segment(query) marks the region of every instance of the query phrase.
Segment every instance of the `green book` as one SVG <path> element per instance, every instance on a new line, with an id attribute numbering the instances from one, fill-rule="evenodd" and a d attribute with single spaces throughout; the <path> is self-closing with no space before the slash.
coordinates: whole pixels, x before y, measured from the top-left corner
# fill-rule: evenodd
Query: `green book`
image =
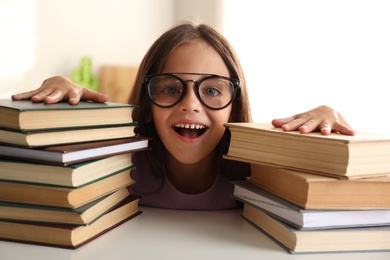
<path id="1" fill-rule="evenodd" d="M 47 185 L 27 183 L 6 181 L 0 181 L 0 201 L 7 202 L 30 204 L 48 206 L 70 208 L 77 208 L 113 192 L 131 185 L 135 182 L 131 177 L 129 168 L 118 173 L 110 175 L 83 186 L 70 188 Z"/>
<path id="2" fill-rule="evenodd" d="M 89 242 L 103 234 L 118 226 L 143 212 L 139 210 L 138 204 L 139 198 L 131 196 L 109 211 L 99 217 L 89 225 L 69 225 L 47 224 L 13 221 L 0 221 L 0 240 L 3 240 L 16 242 L 37 244 L 41 245 L 75 249 Z"/>
<path id="3" fill-rule="evenodd" d="M 76 105 L 71 105 L 67 102 L 63 102 L 52 104 L 34 103 L 29 100 L 18 101 L 14 101 L 10 99 L 0 99 L 0 128 L 12 129 L 20 131 L 65 128 L 86 127 L 107 126 L 120 125 L 132 123 L 132 111 L 136 106 L 128 104 L 109 102 L 101 103 L 82 101 Z"/>
<path id="4" fill-rule="evenodd" d="M 114 192 L 75 209 L 57 207 L 43 206 L 28 204 L 5 202 L 0 202 L 0 221 L 10 221 L 53 224 L 74 225 L 88 225 L 92 223 L 104 214 L 112 209 L 120 203 L 131 196 L 127 188 L 124 188 Z"/>
<path id="5" fill-rule="evenodd" d="M 72 128 L 61 129 L 63 128 L 48 130 L 22 131 L 3 129 L 0 128 L 0 143 L 25 147 L 39 147 L 57 145 L 80 143 L 87 142 L 109 140 L 136 137 L 135 129 L 138 123 L 134 122 L 129 124 L 112 126 Z"/>

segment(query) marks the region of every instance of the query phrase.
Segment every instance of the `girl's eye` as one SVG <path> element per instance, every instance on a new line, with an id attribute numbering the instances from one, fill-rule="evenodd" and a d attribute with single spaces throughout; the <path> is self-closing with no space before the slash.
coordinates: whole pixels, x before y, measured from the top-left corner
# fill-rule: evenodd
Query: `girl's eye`
<path id="1" fill-rule="evenodd" d="M 171 86 L 166 86 L 162 89 L 161 93 L 166 94 L 176 94 L 181 92 L 181 89 L 177 88 L 179 87 Z"/>
<path id="2" fill-rule="evenodd" d="M 206 95 L 209 96 L 217 96 L 221 94 L 219 90 L 215 88 L 210 87 L 206 89 L 202 92 Z"/>

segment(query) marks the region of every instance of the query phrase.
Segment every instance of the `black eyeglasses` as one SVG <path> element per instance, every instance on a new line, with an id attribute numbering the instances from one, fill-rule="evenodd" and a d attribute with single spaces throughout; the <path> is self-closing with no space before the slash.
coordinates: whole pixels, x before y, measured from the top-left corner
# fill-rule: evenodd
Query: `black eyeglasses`
<path id="1" fill-rule="evenodd" d="M 187 82 L 193 82 L 196 90 L 195 92 L 197 97 L 203 105 L 211 109 L 218 110 L 225 108 L 234 100 L 237 90 L 240 86 L 239 80 L 213 74 L 191 73 L 164 73 L 162 74 L 158 74 L 148 75 L 143 78 L 143 84 L 147 89 L 149 97 L 154 104 L 160 107 L 166 108 L 171 107 L 179 103 L 184 96 L 187 90 Z M 204 75 L 205 77 L 198 81 L 194 80 L 184 80 L 179 77 L 180 74 L 193 75 Z"/>

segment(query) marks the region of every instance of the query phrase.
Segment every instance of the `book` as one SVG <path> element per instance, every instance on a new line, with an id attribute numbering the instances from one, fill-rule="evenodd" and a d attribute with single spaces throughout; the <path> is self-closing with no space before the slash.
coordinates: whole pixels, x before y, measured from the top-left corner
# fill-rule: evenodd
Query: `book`
<path id="1" fill-rule="evenodd" d="M 49 246 L 72 249 L 80 247 L 127 221 L 141 213 L 138 206 L 139 198 L 135 197 L 130 197 L 129 199 L 102 216 L 89 225 L 84 226 L 62 225 L 36 224 L 7 221 L 0 221 L 0 240 L 35 244 Z"/>
<path id="2" fill-rule="evenodd" d="M 67 166 L 61 166 L 5 159 L 0 159 L 0 181 L 6 181 L 35 184 L 43 184 L 47 185 L 74 188 L 81 187 L 98 180 L 125 170 L 131 169 L 134 166 L 132 162 L 132 154 L 130 153 L 123 154 L 115 155 L 101 159 L 93 160 Z"/>
<path id="3" fill-rule="evenodd" d="M 75 143 L 64 145 L 50 146 L 34 148 L 30 148 L 6 145 L 0 145 L 0 158 L 7 158 L 32 161 L 49 164 L 60 165 L 65 166 L 90 160 L 92 160 L 124 153 L 147 150 L 150 138 L 138 137 L 133 138 L 118 139 L 101 141 L 95 141 L 80 143 Z"/>
<path id="4" fill-rule="evenodd" d="M 327 135 L 323 135 L 318 132 L 314 132 L 306 134 L 301 134 L 297 131 L 290 131 L 286 132 L 267 123 L 228 123 L 224 125 L 231 131 L 231 139 L 229 149 L 225 158 L 235 160 L 259 163 L 295 169 L 303 170 L 320 174 L 352 179 L 357 178 L 385 175 L 390 173 L 390 136 L 384 135 L 357 132 L 355 136 L 350 136 L 334 133 Z"/>
<path id="5" fill-rule="evenodd" d="M 111 102 L 101 103 L 81 101 L 76 105 L 71 105 L 66 102 L 61 102 L 53 104 L 38 103 L 34 103 L 29 100 L 16 101 L 9 99 L 0 99 L 0 127 L 18 130 L 32 130 L 47 129 L 70 128 L 76 127 L 99 126 L 118 125 L 127 124 L 132 122 L 132 112 L 135 107 L 134 105 Z"/>
<path id="6" fill-rule="evenodd" d="M 0 143 L 28 147 L 35 147 L 46 146 L 94 141 L 100 141 L 105 140 L 126 138 L 135 137 L 136 135 L 134 131 L 136 127 L 137 123 L 131 123 L 131 124 L 119 126 L 101 127 L 93 127 L 66 129 L 47 130 L 25 131 L 24 132 L 5 129 L 0 129 Z"/>
<path id="7" fill-rule="evenodd" d="M 29 184 L 13 182 L 8 182 L 0 181 L 0 201 L 48 206 L 62 207 L 67 208 L 78 208 L 97 199 L 134 183 L 134 181 L 131 177 L 130 170 L 126 170 L 106 177 L 90 184 L 75 188 L 70 188 L 58 187 L 47 185 Z"/>
<path id="8" fill-rule="evenodd" d="M 335 178 L 287 169 L 251 163 L 251 175 L 246 179 L 250 182 L 296 205 L 306 209 L 339 209 L 343 210 L 348 209 L 390 209 L 390 175 L 384 176 L 352 180 L 341 179 Z"/>
<path id="9" fill-rule="evenodd" d="M 249 204 L 244 203 L 244 208 L 242 213 L 242 217 L 264 232 L 290 253 L 315 253 L 348 252 L 379 251 L 390 250 L 390 227 L 386 226 L 366 227 L 339 229 L 307 230 L 298 230 L 287 224 L 272 217 L 261 210 Z"/>
<path id="10" fill-rule="evenodd" d="M 0 221 L 6 221 L 39 223 L 52 224 L 75 225 L 89 225 L 101 216 L 112 209 L 131 195 L 126 187 L 91 202 L 78 208 L 73 209 L 56 207 L 40 206 L 27 204 L 4 202 L 0 202 Z"/>
<path id="11" fill-rule="evenodd" d="M 249 204 L 262 210 L 273 217 L 278 219 L 292 226 L 296 229 L 308 230 L 313 229 L 328 229 L 373 226 L 390 226 L 390 209 L 386 210 L 307 210 L 297 206 L 247 181 L 236 181 L 234 184 L 234 192 L 233 196 L 240 201 Z"/>

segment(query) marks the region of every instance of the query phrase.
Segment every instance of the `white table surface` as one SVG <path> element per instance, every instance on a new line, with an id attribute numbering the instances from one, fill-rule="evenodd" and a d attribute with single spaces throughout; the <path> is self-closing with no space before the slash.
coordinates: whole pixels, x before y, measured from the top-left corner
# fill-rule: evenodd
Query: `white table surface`
<path id="1" fill-rule="evenodd" d="M 371 260 L 380 259 L 390 260 L 390 252 L 362 253 L 320 254 L 291 255 L 256 228 L 240 217 L 241 210 L 217 211 L 178 211 L 141 207 L 143 213 L 87 244 L 75 250 L 0 241 L 0 260 L 37 259 L 52 259 L 56 260 L 75 259 L 91 259 L 95 260 L 104 259 L 189 259 L 234 259 L 238 260 L 251 259 L 313 259 L 317 260 L 326 259 L 336 260 L 341 259 L 345 260 L 349 259 L 354 260 L 367 259 Z"/>

